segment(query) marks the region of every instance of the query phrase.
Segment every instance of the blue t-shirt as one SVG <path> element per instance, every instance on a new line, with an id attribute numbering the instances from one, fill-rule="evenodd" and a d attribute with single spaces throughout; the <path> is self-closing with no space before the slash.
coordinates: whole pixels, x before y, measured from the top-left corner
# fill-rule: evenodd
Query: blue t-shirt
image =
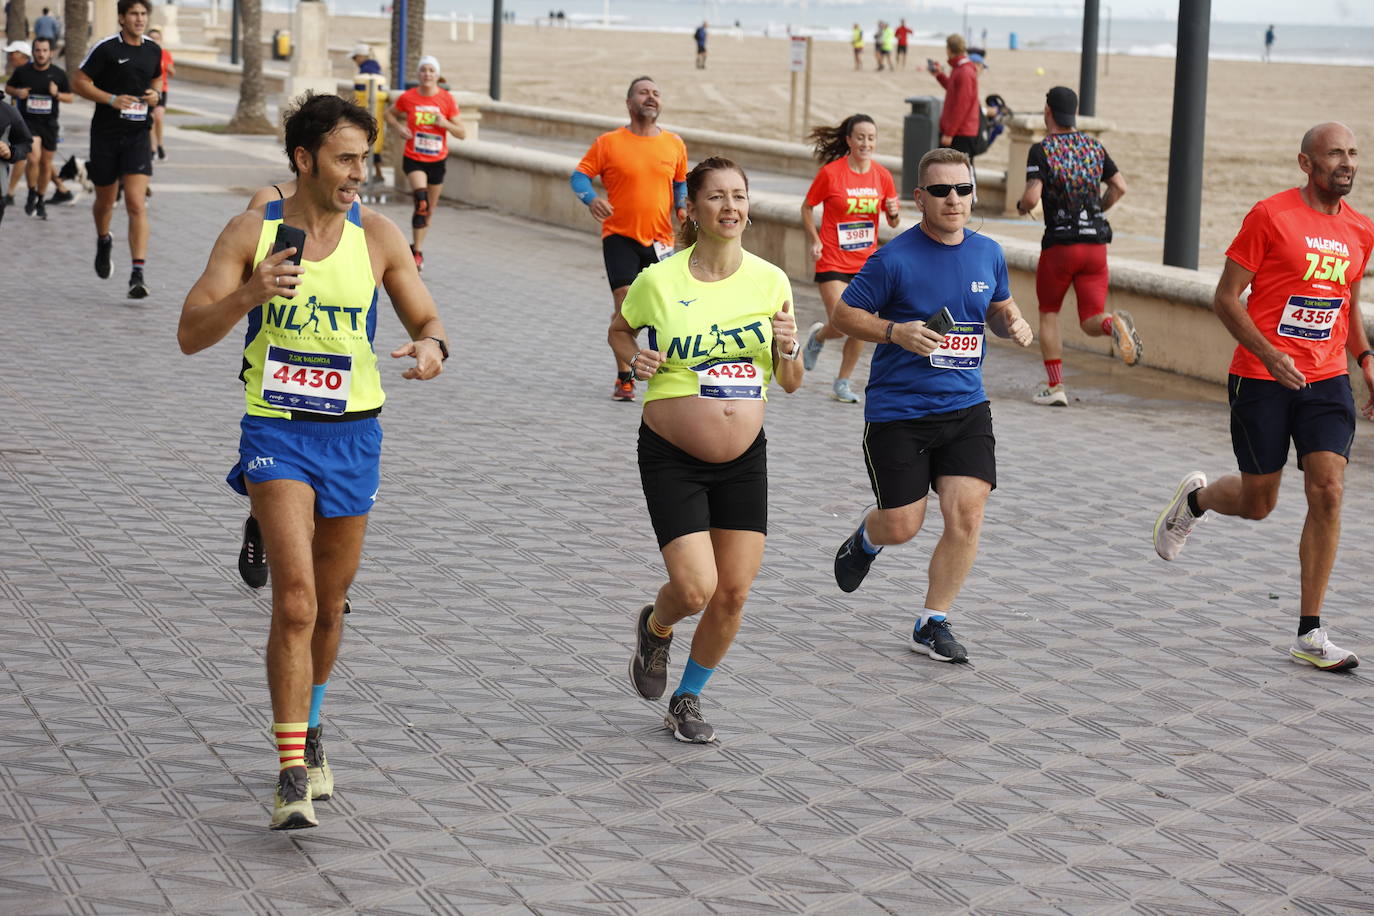
<path id="1" fill-rule="evenodd" d="M 902 233 L 873 254 L 843 294 L 843 302 L 893 321 L 928 320 L 946 306 L 956 322 L 941 348 L 926 359 L 888 342 L 876 346 L 865 394 L 865 419 L 870 422 L 887 422 L 952 412 L 986 402 L 981 369 L 985 346 L 985 323 L 989 304 L 1010 299 L 1008 272 L 1001 245 L 991 239 L 965 229 L 962 243 L 949 247 L 930 238 L 918 225 Z"/>

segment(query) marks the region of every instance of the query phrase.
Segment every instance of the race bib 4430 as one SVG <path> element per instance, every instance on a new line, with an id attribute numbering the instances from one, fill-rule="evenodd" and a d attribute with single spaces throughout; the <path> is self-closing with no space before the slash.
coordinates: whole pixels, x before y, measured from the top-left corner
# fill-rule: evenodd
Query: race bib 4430
<path id="1" fill-rule="evenodd" d="M 984 324 L 980 322 L 962 322 L 954 325 L 945 336 L 941 346 L 930 355 L 930 362 L 933 367 L 966 370 L 978 369 L 982 362 L 984 347 Z"/>
<path id="2" fill-rule="evenodd" d="M 301 351 L 269 345 L 262 377 L 262 398 L 267 404 L 278 408 L 338 415 L 346 412 L 351 379 L 352 355 Z"/>
<path id="3" fill-rule="evenodd" d="M 1285 306 L 1279 320 L 1277 331 L 1280 336 L 1316 341 L 1329 340 L 1344 300 L 1341 296 L 1334 298 L 1298 296 L 1291 296 Z"/>

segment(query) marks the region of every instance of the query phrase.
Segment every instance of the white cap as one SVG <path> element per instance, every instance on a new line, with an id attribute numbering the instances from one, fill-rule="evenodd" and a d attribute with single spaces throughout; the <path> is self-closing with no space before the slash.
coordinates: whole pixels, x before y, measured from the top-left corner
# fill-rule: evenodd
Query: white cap
<path id="1" fill-rule="evenodd" d="M 21 40 L 17 40 L 9 43 L 3 50 L 7 53 L 16 52 L 21 53 L 28 57 L 32 58 L 32 49 L 29 42 Z"/>
<path id="2" fill-rule="evenodd" d="M 369 45 L 365 43 L 358 43 L 353 49 L 351 56 L 354 57 L 360 56 L 369 57 L 371 56 L 371 50 Z"/>
<path id="3" fill-rule="evenodd" d="M 429 65 L 433 67 L 436 73 L 436 76 L 442 73 L 438 59 L 431 55 L 427 55 L 420 58 L 417 64 L 417 75 L 420 68 Z"/>

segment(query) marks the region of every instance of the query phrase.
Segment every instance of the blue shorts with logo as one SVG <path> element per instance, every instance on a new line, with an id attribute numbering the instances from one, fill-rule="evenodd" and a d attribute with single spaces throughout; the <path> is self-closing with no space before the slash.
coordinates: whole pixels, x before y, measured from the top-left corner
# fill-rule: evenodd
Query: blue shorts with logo
<path id="1" fill-rule="evenodd" d="M 316 495 L 316 513 L 324 517 L 364 516 L 372 508 L 379 490 L 382 430 L 376 417 L 339 422 L 321 422 L 250 416 L 244 416 L 241 422 L 240 458 L 225 478 L 229 486 L 241 495 L 247 495 L 246 480 L 256 483 L 284 479 L 301 481 L 312 487 Z"/>

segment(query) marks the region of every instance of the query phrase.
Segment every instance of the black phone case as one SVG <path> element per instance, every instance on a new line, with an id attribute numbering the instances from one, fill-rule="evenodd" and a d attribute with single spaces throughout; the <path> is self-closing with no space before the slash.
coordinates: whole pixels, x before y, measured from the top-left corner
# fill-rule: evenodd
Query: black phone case
<path id="1" fill-rule="evenodd" d="M 926 325 L 929 329 L 942 336 L 948 333 L 952 328 L 954 324 L 952 316 L 947 307 L 926 321 Z"/>
<path id="2" fill-rule="evenodd" d="M 282 223 L 278 226 L 273 246 L 272 253 L 276 253 L 291 247 L 296 248 L 296 253 L 286 260 L 290 263 L 300 265 L 306 239 L 306 234 L 304 230 Z"/>

